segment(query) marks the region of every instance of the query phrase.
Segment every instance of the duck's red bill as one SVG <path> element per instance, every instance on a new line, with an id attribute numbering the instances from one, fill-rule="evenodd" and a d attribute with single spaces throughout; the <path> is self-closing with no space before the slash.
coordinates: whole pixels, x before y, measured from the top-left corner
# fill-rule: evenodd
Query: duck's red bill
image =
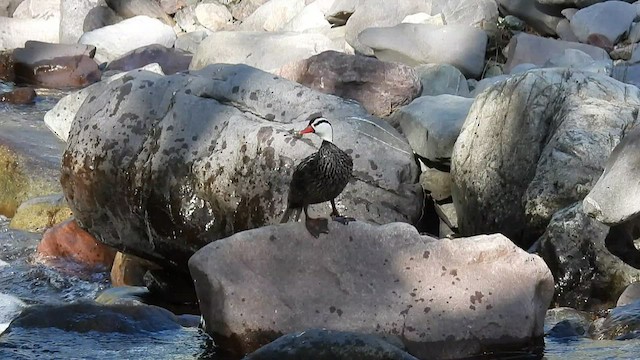
<path id="1" fill-rule="evenodd" d="M 299 134 L 303 135 L 301 134 L 313 133 L 314 131 L 313 127 L 309 126 L 307 126 L 307 127 L 299 132 Z"/>

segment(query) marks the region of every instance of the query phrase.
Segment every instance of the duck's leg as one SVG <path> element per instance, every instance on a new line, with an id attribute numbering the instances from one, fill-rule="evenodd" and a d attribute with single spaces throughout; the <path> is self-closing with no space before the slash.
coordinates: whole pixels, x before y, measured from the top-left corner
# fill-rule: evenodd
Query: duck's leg
<path id="1" fill-rule="evenodd" d="M 328 224 L 328 220 L 325 218 L 312 218 L 308 216 L 307 207 L 309 206 L 304 206 L 305 220 L 305 226 L 311 235 L 318 238 L 321 233 L 329 234 Z"/>
<path id="2" fill-rule="evenodd" d="M 343 225 L 347 225 L 350 221 L 355 221 L 356 219 L 352 217 L 348 217 L 340 215 L 335 204 L 335 202 L 333 198 L 332 200 L 330 200 L 332 207 L 332 211 L 331 216 L 333 220 L 343 224 Z"/>

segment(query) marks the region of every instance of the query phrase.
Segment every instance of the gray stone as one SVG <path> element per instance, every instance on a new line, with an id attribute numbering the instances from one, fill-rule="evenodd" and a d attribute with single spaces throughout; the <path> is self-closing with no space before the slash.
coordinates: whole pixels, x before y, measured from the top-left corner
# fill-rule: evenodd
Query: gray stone
<path id="1" fill-rule="evenodd" d="M 197 19 L 195 11 L 197 5 L 191 5 L 182 8 L 175 13 L 174 19 L 178 28 L 187 33 L 194 32 L 206 31 L 208 29 L 200 24 Z"/>
<path id="2" fill-rule="evenodd" d="M 126 74 L 122 73 L 108 78 L 107 78 L 90 86 L 70 94 L 59 100 L 53 108 L 45 113 L 44 118 L 44 122 L 49 129 L 61 140 L 66 142 L 68 139 L 70 128 L 76 114 L 80 107 L 90 94 L 103 92 L 109 83 L 120 78 Z M 162 74 L 160 67 L 154 64 L 153 68 L 157 68 L 156 73 Z M 148 66 L 143 69 L 149 71 L 152 66 Z"/>
<path id="3" fill-rule="evenodd" d="M 585 211 L 599 221 L 608 225 L 615 225 L 623 223 L 640 215 L 640 185 L 637 181 L 638 170 L 637 166 L 640 155 L 640 126 L 629 129 L 622 128 L 620 136 L 624 136 L 621 142 L 615 147 L 606 161 L 606 165 L 600 177 L 584 200 Z M 632 126 L 636 124 L 628 124 Z"/>
<path id="4" fill-rule="evenodd" d="M 116 24 L 123 20 L 123 18 L 117 14 L 110 8 L 106 6 L 96 6 L 88 11 L 84 19 L 82 26 L 83 31 L 79 35 L 80 38 L 84 32 L 88 32 L 108 26 Z"/>
<path id="5" fill-rule="evenodd" d="M 0 293 L 0 335 L 8 328 L 10 322 L 18 316 L 27 306 L 23 301 L 16 297 L 8 294 Z M 0 265 L 2 267 L 7 265 Z"/>
<path id="6" fill-rule="evenodd" d="M 640 300 L 626 305 L 611 309 L 599 328 L 593 333 L 593 338 L 597 340 L 624 340 L 637 339 L 640 331 Z"/>
<path id="7" fill-rule="evenodd" d="M 548 310 L 545 319 L 545 335 L 548 337 L 560 338 L 573 337 L 589 337 L 589 329 L 592 321 L 590 313 L 578 310 L 568 307 L 557 307 Z"/>
<path id="8" fill-rule="evenodd" d="M 628 32 L 633 20 L 637 16 L 638 8 L 634 5 L 626 2 L 613 0 L 595 4 L 577 11 L 570 21 L 570 25 L 573 32 L 581 42 L 588 43 L 591 36 L 596 34 L 604 36 L 614 45 L 624 33 Z"/>
<path id="9" fill-rule="evenodd" d="M 126 19 L 140 16 L 144 16 L 162 21 L 167 25 L 172 26 L 174 25 L 174 21 L 164 11 L 156 0 L 105 0 L 106 4 L 120 16 Z"/>
<path id="10" fill-rule="evenodd" d="M 233 1 L 223 5 L 228 5 L 229 9 L 236 20 L 242 21 L 251 14 L 263 4 L 270 0 L 244 0 L 242 1 Z"/>
<path id="11" fill-rule="evenodd" d="M 453 197 L 459 217 L 461 234 L 501 232 L 522 246 L 528 246 L 542 233 L 552 215 L 557 211 L 583 198 L 588 194 L 604 167 L 605 161 L 623 134 L 623 130 L 637 123 L 636 109 L 640 102 L 640 89 L 621 83 L 607 76 L 561 69 L 540 69 L 527 72 L 495 85 L 476 98 L 454 148 L 452 160 Z"/>
<path id="12" fill-rule="evenodd" d="M 616 306 L 623 306 L 640 300 L 640 281 L 638 282 L 634 282 L 628 285 L 620 296 L 617 301 Z"/>
<path id="13" fill-rule="evenodd" d="M 45 20 L 54 19 L 60 22 L 60 8 L 61 0 L 24 0 L 15 10 L 13 14 L 13 18 L 32 19 L 40 19 Z"/>
<path id="14" fill-rule="evenodd" d="M 332 7 L 332 11 L 339 11 L 348 12 L 352 7 L 354 12 L 348 18 L 346 25 L 346 40 L 355 50 L 358 53 L 369 56 L 374 54 L 373 50 L 368 46 L 362 43 L 359 38 L 359 34 L 365 29 L 373 27 L 384 27 L 398 25 L 408 15 L 423 12 L 431 13 L 431 5 L 429 2 L 410 0 L 369 0 L 367 1 L 354 1 L 338 2 Z"/>
<path id="15" fill-rule="evenodd" d="M 450 172 L 443 171 L 433 168 L 427 168 L 420 174 L 420 183 L 423 189 L 428 192 L 435 201 L 440 201 L 451 197 L 451 191 L 452 181 Z"/>
<path id="16" fill-rule="evenodd" d="M 464 25 L 456 25 L 436 26 L 424 24 L 400 24 L 393 27 L 383 28 L 369 28 L 362 31 L 358 37 L 360 43 L 372 49 L 377 58 L 384 61 L 392 61 L 404 63 L 412 66 L 430 63 L 447 63 L 457 67 L 464 74 L 471 77 L 477 77 L 481 74 L 484 64 L 484 60 L 488 38 L 483 30 Z"/>
<path id="17" fill-rule="evenodd" d="M 419 216 L 422 200 L 417 178 L 418 172 L 409 143 L 386 122 L 371 116 L 358 104 L 324 94 L 245 65 L 216 64 L 191 73 L 162 76 L 143 71 L 129 72 L 102 88 L 95 88 L 81 106 L 72 123 L 63 165 L 61 182 L 77 220 L 104 243 L 127 251 L 172 269 L 186 271 L 187 259 L 199 248 L 213 241 L 243 230 L 280 221 L 285 207 L 290 177 L 297 162 L 317 150 L 320 142 L 316 136 L 297 140 L 289 130 L 305 128 L 308 115 L 318 112 L 333 120 L 334 142 L 352 155 L 354 162 L 354 177 L 336 202 L 341 211 L 360 220 L 381 223 L 396 221 L 412 222 Z M 311 215 L 328 215 L 326 203 L 309 208 Z"/>
<path id="18" fill-rule="evenodd" d="M 59 43 L 59 26 L 60 18 L 40 19 L 0 18 L 0 51 L 23 47 L 27 41 L 31 40 L 52 43 Z"/>
<path id="19" fill-rule="evenodd" d="M 513 15 L 525 21 L 530 26 L 542 35 L 556 35 L 556 29 L 560 20 L 564 18 L 561 13 L 562 7 L 551 5 L 543 5 L 535 0 L 497 0 L 498 6 L 502 15 Z"/>
<path id="20" fill-rule="evenodd" d="M 281 336 L 277 339 L 243 358 L 243 360 L 297 360 L 302 359 L 325 360 L 351 360 L 356 359 L 379 360 L 419 360 L 404 351 L 375 336 L 361 334 L 350 332 L 321 329 L 311 329 Z"/>
<path id="21" fill-rule="evenodd" d="M 438 96 L 423 96 L 416 99 L 408 105 L 401 108 L 390 116 L 388 121 L 402 133 L 408 140 L 414 152 L 420 156 L 436 162 L 447 162 L 451 157 L 452 149 L 474 100 L 470 98 L 461 97 L 453 95 L 440 95 Z"/>
<path id="22" fill-rule="evenodd" d="M 580 50 L 576 49 L 566 49 L 563 54 L 551 57 L 544 65 L 544 67 L 558 67 L 573 68 L 577 70 L 586 71 L 608 75 L 611 73 L 613 66 L 613 61 L 609 59 L 607 60 L 601 60 L 596 62 L 591 56 Z"/>
<path id="23" fill-rule="evenodd" d="M 216 31 L 222 29 L 232 22 L 232 16 L 228 9 L 224 6 L 216 3 L 199 3 L 194 10 L 196 19 L 199 24 L 212 31 Z"/>
<path id="24" fill-rule="evenodd" d="M 252 350 L 278 335 L 311 328 L 323 328 L 382 336 L 392 342 L 404 344 L 410 354 L 419 358 L 462 358 L 480 354 L 485 345 L 514 345 L 540 337 L 543 331 L 543 317 L 553 294 L 553 279 L 542 259 L 520 249 L 500 234 L 453 240 L 440 240 L 420 235 L 414 227 L 404 222 L 376 226 L 357 220 L 345 226 L 334 222 L 330 224 L 329 235 L 313 238 L 302 224 L 284 224 L 246 231 L 209 245 L 197 252 L 189 262 L 204 320 L 204 330 L 213 336 L 216 343 L 240 353 Z M 243 339 L 230 344 L 229 339 Z M 427 281 L 424 274 L 432 274 Z"/>
<path id="25" fill-rule="evenodd" d="M 561 40 L 572 42 L 579 42 L 579 40 L 575 34 L 574 34 L 569 22 L 567 19 L 561 19 L 556 28 L 556 32 L 558 36 Z"/>
<path id="26" fill-rule="evenodd" d="M 498 8 L 495 0 L 435 0 L 430 2 L 432 3 L 432 14 L 443 13 L 444 20 L 447 25 L 461 25 L 472 26 L 477 28 L 486 29 L 489 25 L 497 23 L 498 17 Z"/>
<path id="27" fill-rule="evenodd" d="M 603 0 L 535 0 L 539 3 L 547 5 L 553 5 L 563 7 L 570 7 L 583 8 L 599 3 L 603 2 Z"/>
<path id="28" fill-rule="evenodd" d="M 12 17 L 12 15 L 15 10 L 20 4 L 20 3 L 25 0 L 0 0 L 0 17 Z"/>
<path id="29" fill-rule="evenodd" d="M 349 55 L 334 51 L 327 51 L 301 61 L 289 64 L 280 69 L 277 74 L 287 79 L 292 80 L 319 91 L 358 101 L 366 109 L 372 114 L 378 116 L 387 116 L 392 113 L 398 108 L 409 103 L 418 96 L 421 86 L 417 75 L 411 67 L 402 64 L 385 62 L 372 58 L 360 56 Z"/>
<path id="30" fill-rule="evenodd" d="M 162 45 L 166 47 L 173 47 L 176 37 L 172 28 L 159 20 L 144 16 L 137 16 L 122 21 L 122 22 L 84 33 L 78 42 L 82 44 L 92 45 L 97 48 L 95 59 L 99 62 L 108 62 L 114 60 L 130 51 L 147 45 L 156 44 Z M 122 41 L 126 37 L 128 41 Z"/>
<path id="31" fill-rule="evenodd" d="M 333 0 L 317 0 L 307 5 L 296 15 L 280 28 L 281 30 L 286 31 L 302 32 L 311 30 L 316 31 L 319 29 L 331 29 L 331 24 L 325 18 L 325 14 L 328 12 L 329 8 L 334 2 Z"/>
<path id="32" fill-rule="evenodd" d="M 502 82 L 512 77 L 511 75 L 500 75 L 492 77 L 488 78 L 485 78 L 476 83 L 471 93 L 471 97 L 477 97 L 478 95 L 494 85 Z"/>
<path id="33" fill-rule="evenodd" d="M 304 9 L 305 5 L 305 0 L 270 0 L 259 7 L 250 15 L 243 20 L 239 28 L 242 31 L 278 31 Z"/>
<path id="34" fill-rule="evenodd" d="M 595 61 L 606 60 L 610 60 L 608 53 L 602 49 L 591 45 L 565 41 L 551 39 L 532 35 L 525 33 L 519 33 L 512 38 L 508 46 L 507 61 L 505 65 L 505 71 L 508 72 L 515 66 L 522 63 L 530 63 L 535 65 L 542 66 L 551 58 L 564 54 L 565 50 L 570 49 L 577 49 L 591 56 Z"/>
<path id="35" fill-rule="evenodd" d="M 640 23 L 634 22 L 632 25 L 627 38 L 627 42 L 632 43 L 636 43 L 640 41 Z"/>
<path id="36" fill-rule="evenodd" d="M 212 34 L 202 41 L 195 54 L 190 67 L 194 70 L 202 68 L 209 64 L 220 63 L 243 63 L 267 71 L 274 71 L 291 62 L 304 59 L 328 50 L 339 50 L 329 38 L 320 34 L 306 33 L 302 34 L 287 32 L 268 32 L 220 31 Z"/>
<path id="37" fill-rule="evenodd" d="M 605 248 L 605 239 L 609 229 L 583 212 L 581 203 L 577 202 L 555 213 L 541 238 L 541 248 L 539 253 L 549 266 L 557 281 L 555 285 L 556 289 L 555 302 L 561 306 L 567 306 L 582 310 L 590 310 L 615 304 L 617 294 L 621 293 L 627 285 L 640 279 L 640 271 L 622 263 Z"/>
<path id="38" fill-rule="evenodd" d="M 92 9 L 98 6 L 101 0 L 61 0 L 60 5 L 60 14 L 61 12 L 59 35 L 61 43 L 68 43 L 72 44 L 77 42 L 85 31 L 84 27 L 85 19 Z"/>
<path id="39" fill-rule="evenodd" d="M 422 88 L 421 96 L 431 95 L 431 96 L 447 94 L 462 96 L 469 96 L 469 88 L 466 80 L 463 74 L 454 66 L 447 64 L 423 64 L 414 68 L 420 77 Z"/>
<path id="40" fill-rule="evenodd" d="M 178 35 L 174 45 L 176 49 L 183 50 L 191 53 L 195 53 L 198 47 L 203 40 L 213 32 L 206 30 L 203 30 L 185 33 Z"/>

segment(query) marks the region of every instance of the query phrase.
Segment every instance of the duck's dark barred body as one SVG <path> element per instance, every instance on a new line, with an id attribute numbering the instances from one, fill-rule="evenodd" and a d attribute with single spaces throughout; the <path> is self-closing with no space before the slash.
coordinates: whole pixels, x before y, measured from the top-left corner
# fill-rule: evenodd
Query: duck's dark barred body
<path id="1" fill-rule="evenodd" d="M 341 193 L 348 183 L 352 175 L 353 165 L 352 158 L 345 152 L 332 143 L 327 141 L 323 141 L 319 150 L 301 161 L 294 171 L 290 185 L 288 204 L 288 208 L 302 208 L 308 205 L 329 201 L 334 199 Z"/>

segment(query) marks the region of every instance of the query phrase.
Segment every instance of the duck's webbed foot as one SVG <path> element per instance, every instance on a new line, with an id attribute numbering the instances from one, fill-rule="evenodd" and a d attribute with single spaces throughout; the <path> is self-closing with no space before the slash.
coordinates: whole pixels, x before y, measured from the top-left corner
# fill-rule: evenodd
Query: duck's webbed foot
<path id="1" fill-rule="evenodd" d="M 344 225 L 346 225 L 350 222 L 356 221 L 356 219 L 352 217 L 349 217 L 340 215 L 335 204 L 335 200 L 331 200 L 332 210 L 331 216 L 333 221 L 336 221 Z"/>
<path id="2" fill-rule="evenodd" d="M 318 238 L 321 233 L 329 234 L 328 221 L 326 218 L 309 218 L 307 217 L 305 221 L 305 226 L 311 235 Z"/>
<path id="3" fill-rule="evenodd" d="M 356 219 L 352 217 L 337 215 L 339 216 L 336 216 L 332 214 L 332 220 L 340 223 L 344 225 L 347 225 L 351 222 L 356 221 Z"/>

